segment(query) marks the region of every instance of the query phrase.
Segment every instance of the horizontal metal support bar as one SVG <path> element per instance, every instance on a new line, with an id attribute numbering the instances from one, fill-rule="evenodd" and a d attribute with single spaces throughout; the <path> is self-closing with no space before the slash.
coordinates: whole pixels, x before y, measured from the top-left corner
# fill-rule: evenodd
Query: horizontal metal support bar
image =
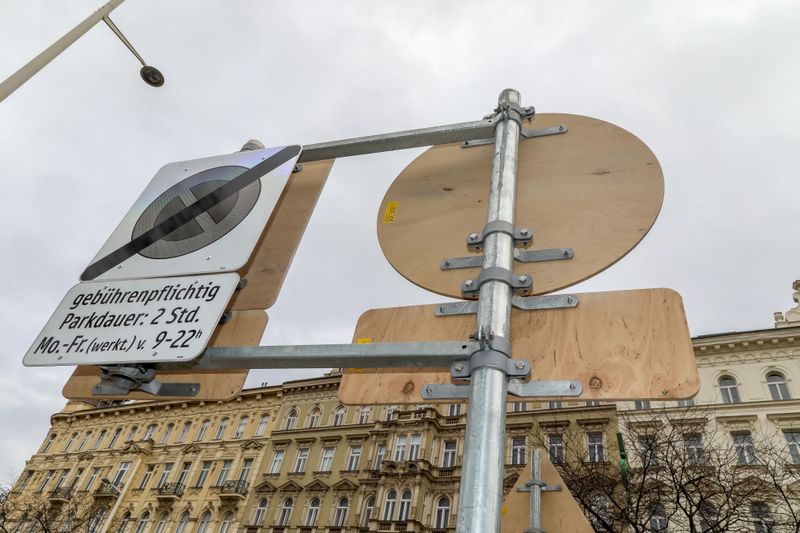
<path id="1" fill-rule="evenodd" d="M 515 249 L 514 254 L 514 259 L 519 262 L 525 263 L 536 262 L 540 262 L 571 259 L 574 255 L 574 250 L 571 248 L 554 248 L 556 249 L 524 250 Z"/>
<path id="2" fill-rule="evenodd" d="M 535 310 L 548 309 L 570 308 L 575 307 L 579 304 L 579 297 L 576 295 L 563 294 L 561 295 L 548 295 L 528 297 L 516 296 L 512 296 L 512 306 L 517 309 L 529 311 Z"/>
<path id="3" fill-rule="evenodd" d="M 508 394 L 519 397 L 573 397 L 582 394 L 582 385 L 580 381 L 576 380 L 555 380 L 551 381 L 509 382 L 508 387 Z"/>
<path id="4" fill-rule="evenodd" d="M 523 138 L 532 138 L 566 133 L 568 129 L 567 126 L 561 125 L 536 129 L 522 129 L 520 133 Z M 468 140 L 462 144 L 462 148 L 466 148 L 494 143 L 494 138 L 484 138 L 486 139 Z"/>
<path id="5" fill-rule="evenodd" d="M 451 302 L 439 304 L 436 308 L 435 312 L 436 316 L 445 316 L 456 315 L 473 314 L 477 313 L 478 305 L 478 301 L 461 301 L 457 302 Z"/>
<path id="6" fill-rule="evenodd" d="M 493 136 L 498 119 L 494 117 L 490 117 L 482 120 L 389 133 L 304 145 L 298 163 L 397 150 L 480 139 Z"/>
<path id="7" fill-rule="evenodd" d="M 213 347 L 208 349 L 194 361 L 184 364 L 168 363 L 157 365 L 158 369 L 180 368 L 185 369 L 229 369 L 238 368 L 261 369 L 290 368 L 344 368 L 349 367 L 372 368 L 397 367 L 432 368 L 448 368 L 454 361 L 467 359 L 472 353 L 481 349 L 480 344 L 476 342 L 446 341 L 442 342 L 305 345 L 242 347 Z"/>

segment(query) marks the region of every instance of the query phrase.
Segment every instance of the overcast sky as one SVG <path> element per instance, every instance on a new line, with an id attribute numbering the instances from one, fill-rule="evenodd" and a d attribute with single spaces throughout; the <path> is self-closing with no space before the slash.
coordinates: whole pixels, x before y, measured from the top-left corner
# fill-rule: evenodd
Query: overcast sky
<path id="1" fill-rule="evenodd" d="M 21 358 L 58 303 L 154 174 L 165 163 L 232 152 L 252 137 L 270 146 L 300 144 L 477 119 L 491 111 L 502 88 L 513 87 L 540 112 L 580 113 L 612 122 L 636 134 L 654 151 L 664 170 L 666 190 L 662 213 L 645 241 L 615 267 L 571 289 L 578 292 L 671 286 L 683 295 L 692 335 L 772 327 L 772 312 L 791 308 L 791 282 L 800 276 L 800 190 L 796 172 L 800 135 L 800 8 L 791 1 L 582 2 L 308 2 L 128 0 L 111 16 L 147 61 L 164 71 L 167 84 L 156 90 L 139 80 L 138 63 L 106 26 L 101 23 L 0 105 L 0 177 L 4 204 L 0 212 L 0 325 L 4 362 L 0 380 L 0 481 L 12 480 L 46 435 L 50 415 L 65 404 L 59 392 L 72 368 L 22 368 Z M 381 197 L 394 178 L 422 149 L 338 160 L 271 315 L 263 343 L 349 342 L 358 317 L 365 309 L 441 301 L 439 297 L 410 285 L 384 260 L 373 228 Z M 0 79 L 4 79 L 98 7 L 102 0 L 27 1 L 0 4 Z M 258 372 L 249 383 L 277 382 L 317 372 Z"/>

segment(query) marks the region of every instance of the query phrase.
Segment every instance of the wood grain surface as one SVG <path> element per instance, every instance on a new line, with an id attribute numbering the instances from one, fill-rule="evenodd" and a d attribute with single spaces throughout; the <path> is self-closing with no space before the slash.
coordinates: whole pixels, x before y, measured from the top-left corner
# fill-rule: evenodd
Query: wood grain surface
<path id="1" fill-rule="evenodd" d="M 285 188 L 282 196 L 262 234 L 248 263 L 238 272 L 242 278 L 247 280 L 246 286 L 235 294 L 231 301 L 231 310 L 267 309 L 275 303 L 295 253 L 333 164 L 333 159 L 308 163 L 303 163 L 301 171 L 292 174 Z"/>
<path id="2" fill-rule="evenodd" d="M 78 366 L 63 388 L 62 393 L 66 399 L 87 401 L 130 399 L 141 400 L 166 399 L 218 400 L 227 400 L 240 393 L 249 371 L 248 369 L 210 370 L 196 370 L 190 371 L 172 370 L 158 371 L 157 379 L 165 383 L 199 383 L 201 387 L 198 395 L 189 398 L 185 397 L 153 396 L 143 392 L 134 392 L 128 395 L 112 396 L 93 396 L 91 392 L 100 379 L 100 369 L 95 366 Z M 231 320 L 217 328 L 208 346 L 256 346 L 260 344 L 268 319 L 266 312 L 262 310 L 249 310 L 247 311 L 234 311 Z"/>
<path id="3" fill-rule="evenodd" d="M 682 399 L 694 396 L 700 387 L 692 345 L 680 295 L 669 289 L 636 290 L 577 294 L 581 301 L 576 308 L 529 311 L 513 310 L 511 328 L 513 357 L 532 361 L 533 379 L 543 380 L 579 379 L 583 385 L 581 400 Z M 368 310 L 359 318 L 354 337 L 355 342 L 465 341 L 475 330 L 476 319 L 474 315 L 435 317 L 435 305 Z M 346 369 L 338 395 L 347 404 L 385 404 L 428 403 L 421 398 L 420 390 L 426 384 L 451 382 L 448 370 L 399 368 L 395 369 Z"/>
<path id="4" fill-rule="evenodd" d="M 664 188 L 662 171 L 656 158 L 647 146 L 632 134 L 610 123 L 583 116 L 563 114 L 540 114 L 527 129 L 563 125 L 569 128 L 565 134 L 521 140 L 519 154 L 516 226 L 533 230 L 534 238 L 530 250 L 571 247 L 576 252 L 572 260 L 515 264 L 515 273 L 533 275 L 533 294 L 544 294 L 575 284 L 607 268 L 629 252 L 649 231 L 661 208 Z M 486 208 L 492 164 L 493 144 L 462 149 L 458 143 L 430 148 L 410 164 L 391 185 L 382 202 L 377 217 L 377 233 L 384 255 L 400 274 L 421 287 L 446 296 L 461 298 L 461 281 L 478 276 L 479 268 L 441 271 L 441 259 L 475 255 L 466 248 L 466 236 L 483 229 L 487 219 Z"/>
<path id="5" fill-rule="evenodd" d="M 571 495 L 559 473 L 550 461 L 546 450 L 540 450 L 541 479 L 549 485 L 558 485 L 562 486 L 562 491 L 542 492 L 541 499 L 541 528 L 548 533 L 593 533 L 593 529 L 578 504 Z M 530 465 L 520 473 L 517 481 L 504 501 L 501 514 L 501 533 L 522 533 L 530 528 L 530 492 L 517 492 L 518 488 L 523 487 L 531 478 Z"/>

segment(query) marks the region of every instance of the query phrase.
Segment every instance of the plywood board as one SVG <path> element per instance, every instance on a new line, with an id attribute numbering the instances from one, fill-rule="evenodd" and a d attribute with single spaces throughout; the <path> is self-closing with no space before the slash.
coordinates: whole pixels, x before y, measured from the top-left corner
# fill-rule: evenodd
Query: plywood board
<path id="1" fill-rule="evenodd" d="M 593 529 L 578 504 L 571 495 L 559 473 L 550 461 L 546 450 L 540 450 L 541 477 L 549 486 L 561 485 L 562 491 L 543 492 L 541 496 L 541 528 L 549 533 L 593 533 Z M 525 484 L 531 479 L 530 467 L 520 473 L 518 480 L 504 501 L 501 514 L 501 533 L 522 533 L 530 528 L 530 492 L 517 492 L 517 488 L 524 488 Z"/>
<path id="2" fill-rule="evenodd" d="M 194 400 L 228 400 L 242 391 L 249 369 L 230 369 L 228 370 L 195 370 L 191 371 L 173 370 L 159 371 L 157 379 L 166 383 L 199 383 L 201 387 L 198 395 L 190 398 Z M 217 328 L 209 343 L 210 346 L 256 346 L 260 344 L 268 319 L 266 312 L 262 310 L 234 311 L 231 320 Z M 165 399 L 188 399 L 185 397 L 154 396 L 141 392 L 134 392 L 128 395 L 118 396 L 93 396 L 91 392 L 100 379 L 100 368 L 93 366 L 78 366 L 62 390 L 63 397 L 73 400 L 86 400 L 94 402 L 106 399 L 110 400 L 129 399 L 142 400 Z"/>
<path id="3" fill-rule="evenodd" d="M 629 252 L 649 231 L 661 208 L 664 188 L 662 171 L 656 158 L 646 145 L 631 133 L 610 123 L 583 116 L 563 114 L 538 114 L 530 128 L 567 125 L 568 133 L 521 140 L 519 154 L 516 226 L 533 230 L 534 238 L 530 250 L 571 247 L 576 255 L 570 260 L 515 264 L 515 273 L 533 275 L 533 294 L 544 294 L 575 284 L 607 268 Z M 461 298 L 461 281 L 478 276 L 479 268 L 441 271 L 440 260 L 475 255 L 466 249 L 467 235 L 482 230 L 487 220 L 487 203 L 494 145 L 479 146 L 463 149 L 458 143 L 433 147 L 414 160 L 395 180 L 384 197 L 377 216 L 377 232 L 384 255 L 400 274 L 421 287 L 446 296 Z"/>
<path id="4" fill-rule="evenodd" d="M 274 304 L 280 291 L 282 284 L 332 166 L 333 160 L 302 163 L 302 170 L 291 175 L 278 204 L 263 232 L 248 263 L 239 272 L 240 276 L 248 281 L 246 286 L 235 294 L 231 302 L 231 310 L 266 309 Z"/>
<path id="5" fill-rule="evenodd" d="M 582 400 L 681 399 L 694 396 L 700 388 L 693 349 L 680 296 L 669 288 L 577 294 L 581 302 L 574 308 L 512 312 L 511 333 L 513 357 L 531 360 L 534 380 L 579 379 L 583 385 Z M 354 340 L 360 342 L 464 341 L 475 331 L 476 319 L 474 315 L 435 317 L 435 305 L 370 310 L 364 313 L 357 324 Z M 338 392 L 342 401 L 349 404 L 393 404 L 428 403 L 421 398 L 420 391 L 425 384 L 451 383 L 449 371 L 432 369 L 347 369 Z"/>

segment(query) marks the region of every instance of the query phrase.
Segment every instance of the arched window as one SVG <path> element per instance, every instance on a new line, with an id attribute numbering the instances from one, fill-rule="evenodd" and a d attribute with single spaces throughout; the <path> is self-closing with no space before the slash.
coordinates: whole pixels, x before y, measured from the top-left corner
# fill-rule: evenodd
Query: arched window
<path id="1" fill-rule="evenodd" d="M 734 403 L 740 403 L 740 398 L 735 379 L 727 375 L 719 378 L 719 386 L 723 403 L 729 404 Z"/>
<path id="2" fill-rule="evenodd" d="M 166 527 L 168 519 L 168 513 L 163 513 L 159 519 L 154 533 L 163 533 L 166 531 Z"/>
<path id="3" fill-rule="evenodd" d="M 333 426 L 340 426 L 344 423 L 345 411 L 345 406 L 338 406 L 334 412 L 332 423 Z"/>
<path id="4" fill-rule="evenodd" d="M 317 498 L 313 498 L 310 503 L 306 514 L 305 525 L 308 526 L 315 526 L 316 524 L 320 508 L 320 500 Z"/>
<path id="5" fill-rule="evenodd" d="M 229 533 L 233 520 L 233 512 L 228 512 L 223 518 L 220 526 L 219 533 Z"/>
<path id="6" fill-rule="evenodd" d="M 308 420 L 308 424 L 307 424 L 309 428 L 314 428 L 320 426 L 321 410 L 317 407 L 316 407 L 310 411 Z"/>
<path id="7" fill-rule="evenodd" d="M 64 453 L 68 452 L 70 448 L 76 439 L 78 434 L 75 431 L 70 437 L 64 447 L 63 451 Z"/>
<path id="8" fill-rule="evenodd" d="M 298 414 L 296 409 L 292 408 L 288 413 L 285 422 L 284 430 L 290 430 L 295 429 L 297 421 Z"/>
<path id="9" fill-rule="evenodd" d="M 51 434 L 50 434 L 47 440 L 40 451 L 42 453 L 46 453 L 55 441 L 57 437 L 57 434 L 53 433 Z"/>
<path id="10" fill-rule="evenodd" d="M 174 428 L 174 424 L 170 423 L 165 426 L 165 427 L 160 440 L 160 444 L 163 445 L 167 444 L 170 436 Z"/>
<path id="11" fill-rule="evenodd" d="M 262 415 L 254 435 L 255 437 L 259 437 L 263 436 L 266 432 L 269 422 L 270 416 L 266 414 Z"/>
<path id="12" fill-rule="evenodd" d="M 768 504 L 761 502 L 756 502 L 751 505 L 750 511 L 755 533 L 774 533 L 774 522 Z"/>
<path id="13" fill-rule="evenodd" d="M 372 406 L 362 406 L 359 411 L 359 424 L 368 424 L 371 420 L 372 410 Z"/>
<path id="14" fill-rule="evenodd" d="M 767 376 L 767 381 L 770 393 L 773 400 L 787 400 L 791 398 L 785 378 L 780 372 L 770 372 Z"/>
<path id="15" fill-rule="evenodd" d="M 249 422 L 249 417 L 243 416 L 240 420 L 235 432 L 232 438 L 237 439 L 242 438 Z"/>
<path id="16" fill-rule="evenodd" d="M 96 510 L 89 523 L 87 529 L 87 533 L 96 533 L 99 529 L 106 511 L 104 508 L 101 508 Z M 34 526 L 36 523 L 34 520 Z"/>
<path id="17" fill-rule="evenodd" d="M 373 511 L 374 513 L 375 505 L 376 501 L 374 496 L 368 499 L 365 505 L 363 527 L 365 528 L 369 528 L 372 517 Z"/>
<path id="18" fill-rule="evenodd" d="M 286 498 L 283 502 L 280 511 L 277 526 L 287 526 L 289 522 L 293 508 L 294 502 L 292 498 Z"/>
<path id="19" fill-rule="evenodd" d="M 229 418 L 223 418 L 220 422 L 214 437 L 214 440 L 222 440 L 229 424 Z"/>
<path id="20" fill-rule="evenodd" d="M 650 530 L 654 533 L 666 533 L 668 530 L 668 519 L 664 505 L 660 503 L 655 503 L 651 509 L 651 516 L 649 522 Z"/>
<path id="21" fill-rule="evenodd" d="M 436 506 L 435 524 L 434 527 L 439 529 L 443 529 L 449 527 L 450 513 L 450 500 L 447 496 L 443 496 L 438 499 Z"/>
<path id="22" fill-rule="evenodd" d="M 189 522 L 189 512 L 184 512 L 181 516 L 177 525 L 176 526 L 175 533 L 185 533 Z"/>
<path id="23" fill-rule="evenodd" d="M 125 533 L 126 530 L 131 518 L 131 514 L 130 512 L 126 512 L 121 519 L 117 529 L 117 533 Z"/>
<path id="24" fill-rule="evenodd" d="M 176 443 L 181 443 L 185 441 L 192 426 L 192 422 L 185 422 L 182 428 L 176 441 Z"/>
<path id="25" fill-rule="evenodd" d="M 390 521 L 393 519 L 397 496 L 396 490 L 392 489 L 387 494 L 383 517 L 383 521 Z"/>
<path id="26" fill-rule="evenodd" d="M 336 509 L 333 522 L 333 526 L 338 527 L 342 527 L 345 525 L 349 503 L 348 498 L 344 497 L 339 499 Z"/>
<path id="27" fill-rule="evenodd" d="M 135 533 L 145 533 L 147 530 L 150 517 L 150 512 L 146 512 L 141 515 L 136 528 Z"/>
<path id="28" fill-rule="evenodd" d="M 402 492 L 401 497 L 398 516 L 398 521 L 403 521 L 407 520 L 409 515 L 411 504 L 412 495 L 411 490 L 407 489 Z"/>
<path id="29" fill-rule="evenodd" d="M 258 504 L 254 513 L 252 524 L 258 526 L 263 525 L 268 505 L 268 499 L 261 499 Z"/>
<path id="30" fill-rule="evenodd" d="M 144 441 L 151 440 L 156 432 L 157 426 L 156 424 L 152 424 L 148 425 L 145 431 L 144 435 L 142 439 Z"/>
<path id="31" fill-rule="evenodd" d="M 104 430 L 101 430 L 97 437 L 92 446 L 92 449 L 96 449 L 98 448 L 105 437 L 107 433 L 107 430 L 103 429 Z"/>
<path id="32" fill-rule="evenodd" d="M 84 435 L 82 440 L 79 445 L 77 449 L 77 451 L 81 451 L 84 449 L 90 438 L 92 433 L 91 431 L 87 431 Z"/>
<path id="33" fill-rule="evenodd" d="M 195 442 L 202 441 L 211 423 L 209 419 L 203 421 L 195 436 Z"/>
<path id="34" fill-rule="evenodd" d="M 209 533 L 209 527 L 211 519 L 211 515 L 210 511 L 206 511 L 201 517 L 196 529 L 196 533 Z"/>
<path id="35" fill-rule="evenodd" d="M 135 440 L 135 437 L 138 431 L 138 426 L 134 426 L 132 427 L 131 427 L 125 440 L 125 443 L 131 442 Z"/>

